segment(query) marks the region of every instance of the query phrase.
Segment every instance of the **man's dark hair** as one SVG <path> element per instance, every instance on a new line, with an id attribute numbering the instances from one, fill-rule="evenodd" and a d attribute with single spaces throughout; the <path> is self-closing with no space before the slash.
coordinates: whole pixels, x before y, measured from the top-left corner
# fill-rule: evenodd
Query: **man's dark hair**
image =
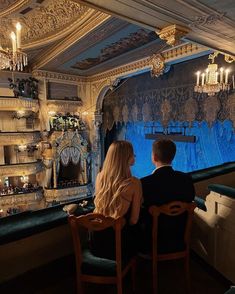
<path id="1" fill-rule="evenodd" d="M 153 144 L 152 151 L 153 149 L 153 154 L 156 155 L 157 159 L 161 162 L 166 164 L 170 164 L 173 160 L 175 156 L 176 152 L 176 146 L 174 142 L 170 140 L 166 139 L 162 139 L 164 140 L 155 141 Z"/>

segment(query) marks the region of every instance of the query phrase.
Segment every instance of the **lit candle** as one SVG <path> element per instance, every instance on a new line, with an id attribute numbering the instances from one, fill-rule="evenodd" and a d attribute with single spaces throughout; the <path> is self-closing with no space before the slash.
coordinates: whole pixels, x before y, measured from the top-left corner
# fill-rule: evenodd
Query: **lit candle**
<path id="1" fill-rule="evenodd" d="M 21 29 L 22 27 L 20 23 L 18 22 L 17 21 L 16 28 L 16 36 L 17 44 L 17 48 L 21 48 Z"/>
<path id="2" fill-rule="evenodd" d="M 11 36 L 12 42 L 12 47 L 13 53 L 16 52 L 16 36 L 14 32 L 12 32 L 10 36 Z"/>
<path id="3" fill-rule="evenodd" d="M 202 87 L 204 85 L 205 73 L 204 73 L 200 76 L 202 76 Z"/>
<path id="4" fill-rule="evenodd" d="M 200 72 L 201 71 L 197 71 L 196 76 L 197 74 L 197 80 L 196 85 L 199 86 Z"/>
<path id="5" fill-rule="evenodd" d="M 228 84 L 228 77 L 229 69 L 226 69 L 225 74 L 225 84 Z"/>
<path id="6" fill-rule="evenodd" d="M 209 73 L 209 69 L 207 67 L 206 72 L 206 84 L 208 81 Z"/>
<path id="7" fill-rule="evenodd" d="M 215 82 L 218 83 L 218 72 L 216 72 L 216 78 Z"/>
<path id="8" fill-rule="evenodd" d="M 220 71 L 220 83 L 223 83 L 223 72 L 224 70 L 221 66 Z"/>

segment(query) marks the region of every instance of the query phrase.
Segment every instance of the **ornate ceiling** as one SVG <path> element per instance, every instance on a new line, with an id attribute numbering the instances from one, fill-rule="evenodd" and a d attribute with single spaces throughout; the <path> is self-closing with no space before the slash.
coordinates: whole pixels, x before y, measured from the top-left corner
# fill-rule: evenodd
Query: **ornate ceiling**
<path id="1" fill-rule="evenodd" d="M 23 27 L 22 32 L 22 46 L 24 49 L 29 48 L 33 48 L 44 45 L 59 39 L 71 32 L 85 21 L 89 19 L 94 10 L 75 2 L 67 0 L 20 0 L 16 1 L 8 0 L 0 0 L 0 38 L 3 46 L 10 46 L 10 41 L 9 36 L 11 31 L 14 30 L 14 26 L 17 21 L 20 21 Z"/>
<path id="2" fill-rule="evenodd" d="M 174 24 L 183 26 L 189 30 L 187 38 L 200 44 L 226 52 L 235 55 L 235 4 L 234 0 L 225 0 L 227 1 L 216 0 L 138 0 L 73 0 L 75 1 L 124 19 L 131 22 L 158 32 L 165 27 Z"/>
<path id="3" fill-rule="evenodd" d="M 185 41 L 189 40 L 213 48 L 235 54 L 234 26 L 235 22 L 235 8 L 232 0 L 225 1 L 215 0 L 167 0 L 163 2 L 158 0 L 55 0 L 0 0 L 0 39 L 2 47 L 11 47 L 9 34 L 14 28 L 15 22 L 20 21 L 22 25 L 22 49 L 28 53 L 30 68 L 34 70 L 40 69 L 55 72 L 65 73 L 83 76 L 92 76 L 114 68 L 149 56 L 159 51 L 165 43 L 157 36 L 164 27 L 174 24 L 180 25 L 186 33 Z M 167 44 L 164 49 L 171 48 Z"/>

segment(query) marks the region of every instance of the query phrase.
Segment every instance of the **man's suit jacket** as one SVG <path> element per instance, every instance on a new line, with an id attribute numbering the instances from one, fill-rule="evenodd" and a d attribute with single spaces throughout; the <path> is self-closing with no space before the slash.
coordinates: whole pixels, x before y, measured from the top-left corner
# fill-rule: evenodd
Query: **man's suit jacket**
<path id="1" fill-rule="evenodd" d="M 174 201 L 192 202 L 195 196 L 195 191 L 191 177 L 182 172 L 176 171 L 175 172 L 171 166 L 164 166 L 156 169 L 154 173 L 141 179 L 142 187 L 143 191 L 144 205 L 140 221 L 145 224 L 145 229 L 146 233 L 145 238 L 147 243 L 149 243 L 151 238 L 151 218 L 148 212 L 148 208 L 152 205 L 159 206 Z M 158 239 L 160 243 L 159 246 L 159 251 L 163 253 L 183 249 L 184 245 L 181 241 L 178 241 L 183 239 L 184 226 L 186 217 L 186 214 L 175 217 L 160 216 L 159 222 Z"/>
<path id="2" fill-rule="evenodd" d="M 171 166 L 164 166 L 156 169 L 154 173 L 141 179 L 142 186 L 143 192 L 144 203 L 144 207 L 147 208 L 152 205 L 156 205 L 159 206 L 176 200 L 181 201 L 188 202 L 192 202 L 195 196 L 195 192 L 193 184 L 191 177 L 184 173 L 179 171 L 174 171 Z"/>

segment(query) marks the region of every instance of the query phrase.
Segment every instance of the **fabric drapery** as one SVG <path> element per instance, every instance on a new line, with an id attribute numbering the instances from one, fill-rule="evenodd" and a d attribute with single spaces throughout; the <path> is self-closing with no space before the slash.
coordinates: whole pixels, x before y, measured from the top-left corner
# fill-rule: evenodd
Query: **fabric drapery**
<path id="1" fill-rule="evenodd" d="M 78 149 L 72 146 L 73 147 L 67 147 L 63 149 L 60 155 L 61 163 L 63 166 L 67 166 L 68 165 L 70 161 L 75 165 L 77 165 L 80 159 L 80 153 Z"/>

